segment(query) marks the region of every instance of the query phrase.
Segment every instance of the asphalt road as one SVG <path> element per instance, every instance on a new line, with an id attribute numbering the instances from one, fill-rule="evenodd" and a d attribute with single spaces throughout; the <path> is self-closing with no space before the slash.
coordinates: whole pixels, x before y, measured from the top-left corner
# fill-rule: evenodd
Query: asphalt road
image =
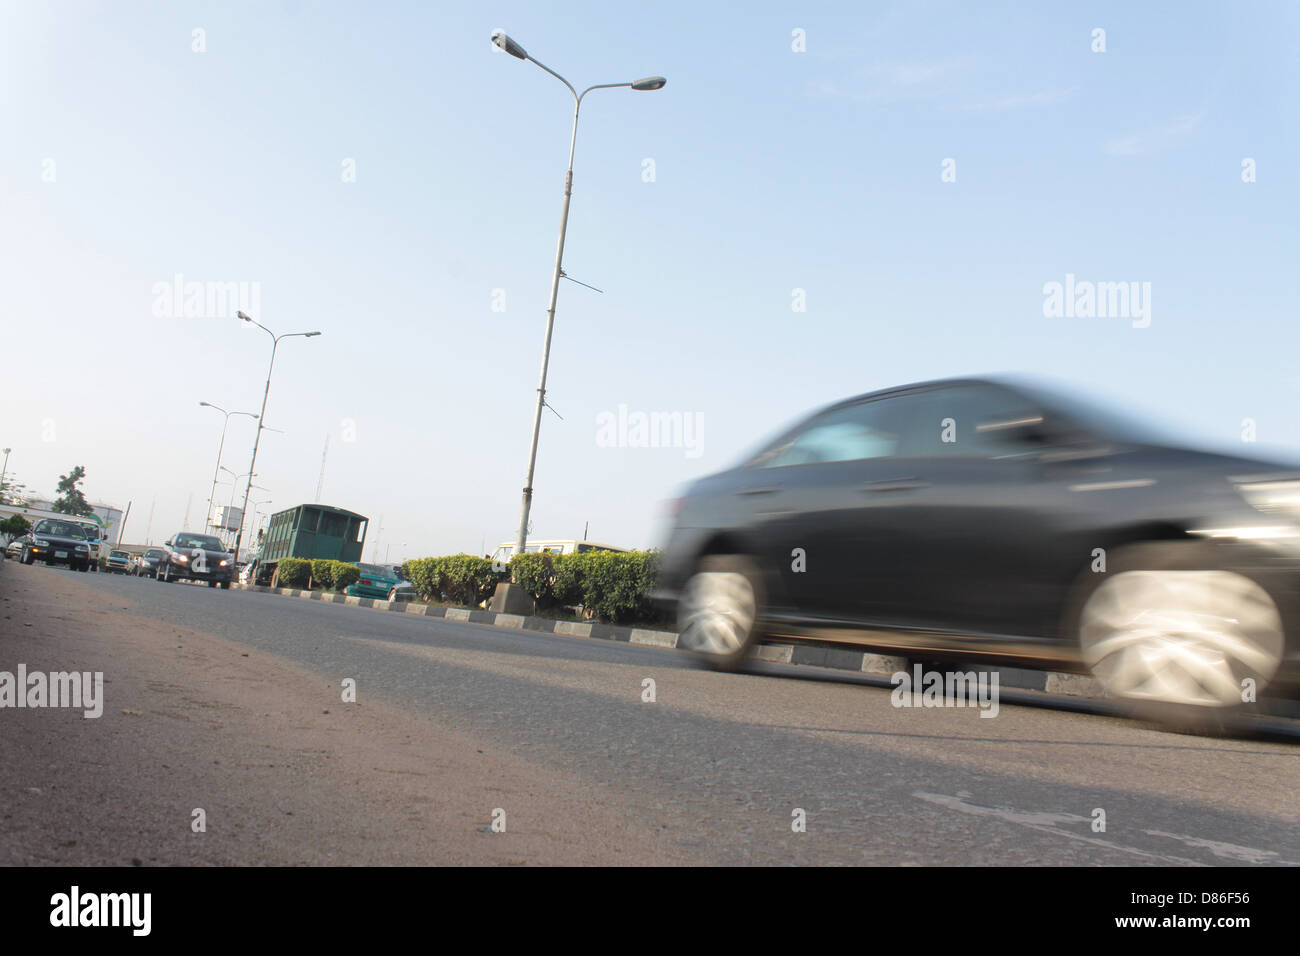
<path id="1" fill-rule="evenodd" d="M 438 727 L 474 736 L 580 782 L 594 802 L 657 833 L 664 847 L 701 861 L 724 864 L 1193 865 L 1300 864 L 1300 739 L 1205 739 L 1170 733 L 1111 716 L 1003 702 L 996 718 L 981 718 L 977 709 L 896 709 L 887 688 L 836 672 L 764 664 L 760 673 L 719 674 L 698 670 L 678 651 L 407 616 L 235 590 L 226 591 L 119 576 L 71 574 L 127 616 L 199 631 L 283 659 L 333 682 L 355 678 L 359 700 L 382 702 Z M 70 572 L 21 568 L 20 573 L 70 576 Z M 791 830 L 798 811 L 806 815 L 806 832 Z M 654 680 L 655 700 L 645 702 L 645 679 Z M 1104 832 L 1094 825 L 1104 810 Z"/>

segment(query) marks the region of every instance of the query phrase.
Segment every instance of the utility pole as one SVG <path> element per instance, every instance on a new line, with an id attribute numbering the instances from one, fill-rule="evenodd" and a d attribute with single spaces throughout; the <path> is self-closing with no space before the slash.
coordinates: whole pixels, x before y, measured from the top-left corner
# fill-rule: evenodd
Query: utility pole
<path id="1" fill-rule="evenodd" d="M 315 498 L 315 503 L 321 503 L 324 477 L 329 444 L 329 434 L 328 431 L 325 438 L 324 449 L 322 455 L 321 467 Z"/>

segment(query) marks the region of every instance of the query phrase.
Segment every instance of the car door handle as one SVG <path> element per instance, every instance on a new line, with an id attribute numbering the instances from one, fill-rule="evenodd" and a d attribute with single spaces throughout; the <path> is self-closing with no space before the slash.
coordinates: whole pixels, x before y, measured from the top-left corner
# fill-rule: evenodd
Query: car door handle
<path id="1" fill-rule="evenodd" d="M 777 492 L 780 488 L 772 487 L 761 487 L 757 488 L 744 489 L 737 492 L 738 495 L 747 496 L 751 496 L 771 494 Z"/>
<path id="2" fill-rule="evenodd" d="M 929 486 L 927 482 L 922 481 L 915 477 L 900 477 L 871 481 L 862 486 L 863 491 L 875 492 L 894 491 L 924 488 Z"/>

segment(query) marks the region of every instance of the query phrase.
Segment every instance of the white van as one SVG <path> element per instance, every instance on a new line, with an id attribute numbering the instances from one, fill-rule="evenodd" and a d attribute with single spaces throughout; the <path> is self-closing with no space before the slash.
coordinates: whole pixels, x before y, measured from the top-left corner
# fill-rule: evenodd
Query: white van
<path id="1" fill-rule="evenodd" d="M 572 554 L 593 551 L 625 552 L 630 549 L 590 541 L 573 539 L 529 539 L 525 546 L 525 553 L 538 553 L 549 552 L 559 554 Z M 501 543 L 492 554 L 491 558 L 495 569 L 504 571 L 515 551 L 517 542 L 511 541 Z"/>

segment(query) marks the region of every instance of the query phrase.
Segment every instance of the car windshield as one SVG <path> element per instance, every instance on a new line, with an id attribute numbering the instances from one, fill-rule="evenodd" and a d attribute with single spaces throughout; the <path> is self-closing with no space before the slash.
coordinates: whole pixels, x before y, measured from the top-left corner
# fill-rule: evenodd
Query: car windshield
<path id="1" fill-rule="evenodd" d="M 46 519 L 39 522 L 34 530 L 34 534 L 66 537 L 85 540 L 85 535 L 81 527 L 70 522 Z"/>
<path id="2" fill-rule="evenodd" d="M 196 534 L 181 534 L 176 537 L 175 546 L 181 548 L 196 548 L 214 551 L 224 551 L 224 547 L 218 539 L 213 536 Z"/>
<path id="3" fill-rule="evenodd" d="M 157 558 L 161 556 L 161 551 L 155 549 L 151 549 L 145 552 L 144 558 Z"/>
<path id="4" fill-rule="evenodd" d="M 79 525 L 85 537 L 89 540 L 99 540 L 99 532 L 98 528 L 92 525 Z"/>

